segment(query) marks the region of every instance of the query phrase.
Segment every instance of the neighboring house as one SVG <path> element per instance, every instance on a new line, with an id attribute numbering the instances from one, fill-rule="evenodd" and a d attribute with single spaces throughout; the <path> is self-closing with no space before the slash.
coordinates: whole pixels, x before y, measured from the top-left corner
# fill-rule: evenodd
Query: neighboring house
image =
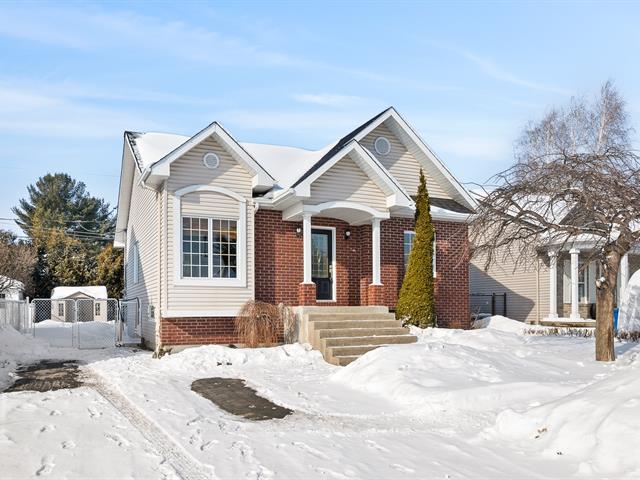
<path id="1" fill-rule="evenodd" d="M 10 277 L 2 277 L 3 281 L 0 283 L 8 285 L 0 294 L 0 300 L 13 301 L 19 301 L 24 299 L 24 284 L 19 281 L 14 279 L 10 279 Z M 12 280 L 9 282 L 4 280 Z"/>
<path id="2" fill-rule="evenodd" d="M 64 287 L 56 287 L 52 290 L 51 297 L 51 320 L 66 322 L 74 322 L 76 309 L 82 321 L 103 321 L 114 320 L 108 317 L 108 295 L 106 286 L 66 286 Z M 77 300 L 87 300 L 82 302 L 74 302 Z"/>
<path id="3" fill-rule="evenodd" d="M 577 238 L 565 244 L 552 242 L 539 246 L 537 255 L 525 258 L 516 265 L 520 250 L 517 244 L 506 250 L 495 252 L 494 261 L 485 272 L 485 256 L 474 256 L 470 263 L 471 313 L 491 313 L 491 296 L 495 295 L 498 299 L 495 313 L 503 314 L 503 297 L 506 293 L 506 315 L 510 318 L 532 324 L 591 326 L 595 324 L 596 282 L 598 275 L 596 262 L 591 259 L 595 244 L 593 240 Z M 640 249 L 634 249 L 622 259 L 617 283 L 616 300 L 621 298 L 631 275 L 640 268 Z"/>
<path id="4" fill-rule="evenodd" d="M 467 221 L 475 206 L 475 201 L 394 108 L 386 109 L 337 141 L 318 151 L 280 146 L 239 142 L 215 121 L 192 137 L 168 134 L 125 132 L 118 206 L 115 246 L 125 249 L 125 298 L 140 300 L 143 337 L 149 346 L 235 342 L 233 319 L 244 302 L 254 299 L 274 304 L 353 307 L 367 305 L 394 309 L 413 237 L 414 203 L 420 167 L 425 170 L 436 234 L 436 309 L 440 326 L 469 328 L 467 238 Z"/>

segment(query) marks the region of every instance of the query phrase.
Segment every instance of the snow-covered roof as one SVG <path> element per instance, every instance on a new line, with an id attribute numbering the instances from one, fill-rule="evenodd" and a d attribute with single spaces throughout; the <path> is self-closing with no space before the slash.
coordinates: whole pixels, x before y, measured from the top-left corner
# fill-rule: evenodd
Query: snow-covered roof
<path id="1" fill-rule="evenodd" d="M 95 299 L 107 299 L 108 295 L 106 286 L 63 286 L 59 287 L 56 287 L 52 290 L 51 299 L 65 299 L 73 296 L 77 294 L 82 294 Z"/>
<path id="2" fill-rule="evenodd" d="M 241 146 L 266 170 L 276 176 L 279 187 L 284 189 L 289 187 L 307 171 L 335 145 L 333 143 L 319 150 L 313 151 L 295 147 L 265 144 L 239 142 Z M 179 147 L 192 137 L 182 135 L 154 132 L 142 133 L 128 132 L 130 142 L 135 152 L 140 168 L 144 170 L 157 162 Z"/>
<path id="3" fill-rule="evenodd" d="M 127 132 L 131 145 L 135 152 L 137 160 L 141 169 L 146 169 L 161 159 L 191 138 L 187 136 L 174 134 L 154 132 L 143 133 L 133 132 Z"/>
<path id="4" fill-rule="evenodd" d="M 241 142 L 240 145 L 259 163 L 266 169 L 275 176 L 279 186 L 284 189 L 290 187 L 334 146 L 334 143 L 330 144 L 319 150 L 308 150 L 295 147 Z"/>

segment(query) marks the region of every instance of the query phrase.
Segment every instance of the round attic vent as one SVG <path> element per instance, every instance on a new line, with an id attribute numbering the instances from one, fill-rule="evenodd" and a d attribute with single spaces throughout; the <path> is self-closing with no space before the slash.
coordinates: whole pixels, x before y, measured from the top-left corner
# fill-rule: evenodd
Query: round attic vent
<path id="1" fill-rule="evenodd" d="M 207 168 L 212 169 L 216 169 L 219 165 L 220 161 L 218 155 L 212 152 L 207 152 L 203 157 L 203 163 Z"/>
<path id="2" fill-rule="evenodd" d="M 374 148 L 377 153 L 381 155 L 386 155 L 390 153 L 391 149 L 391 145 L 389 141 L 386 137 L 380 137 L 376 138 L 374 142 Z"/>

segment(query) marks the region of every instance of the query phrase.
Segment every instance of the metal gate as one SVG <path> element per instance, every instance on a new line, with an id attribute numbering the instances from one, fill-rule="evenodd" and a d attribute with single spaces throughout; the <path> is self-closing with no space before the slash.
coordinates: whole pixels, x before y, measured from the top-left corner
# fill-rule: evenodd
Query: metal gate
<path id="1" fill-rule="evenodd" d="M 97 299 L 85 298 L 81 299 L 34 299 L 31 303 L 31 311 L 30 317 L 34 337 L 46 340 L 51 346 L 62 347 L 73 347 L 81 349 L 107 348 L 129 344 L 137 344 L 141 342 L 139 327 L 140 321 L 140 314 L 137 300 Z"/>
<path id="2" fill-rule="evenodd" d="M 134 299 L 126 299 L 120 300 L 120 325 L 118 329 L 118 335 L 116 341 L 117 345 L 137 344 L 141 343 L 142 338 L 141 325 L 140 301 L 136 298 Z"/>

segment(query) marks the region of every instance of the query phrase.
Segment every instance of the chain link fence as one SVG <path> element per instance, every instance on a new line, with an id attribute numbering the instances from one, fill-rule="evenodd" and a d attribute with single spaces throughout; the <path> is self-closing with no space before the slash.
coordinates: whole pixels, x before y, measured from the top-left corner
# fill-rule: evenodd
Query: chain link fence
<path id="1" fill-rule="evenodd" d="M 138 300 L 97 299 L 86 298 L 81 299 L 35 299 L 31 302 L 30 313 L 26 317 L 30 319 L 31 329 L 23 333 L 32 333 L 35 338 L 40 338 L 48 341 L 50 345 L 58 347 L 73 347 L 81 349 L 107 348 L 115 346 L 137 344 L 141 343 L 140 328 L 140 313 Z"/>
<path id="2" fill-rule="evenodd" d="M 133 344 L 137 344 L 141 342 L 141 321 L 140 302 L 136 297 L 135 299 L 124 299 L 120 301 L 120 327 L 118 330 L 117 345 Z"/>

